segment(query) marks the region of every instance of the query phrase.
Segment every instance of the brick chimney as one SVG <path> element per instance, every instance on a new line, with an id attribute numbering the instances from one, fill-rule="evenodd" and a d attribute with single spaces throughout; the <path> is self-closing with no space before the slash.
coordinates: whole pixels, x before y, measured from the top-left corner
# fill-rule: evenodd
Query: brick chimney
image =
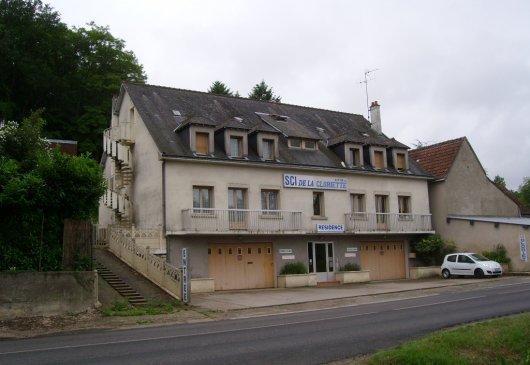
<path id="1" fill-rule="evenodd" d="M 380 106 L 377 101 L 373 101 L 369 109 L 370 114 L 371 128 L 377 132 L 378 134 L 382 134 L 381 119 L 380 110 Z"/>

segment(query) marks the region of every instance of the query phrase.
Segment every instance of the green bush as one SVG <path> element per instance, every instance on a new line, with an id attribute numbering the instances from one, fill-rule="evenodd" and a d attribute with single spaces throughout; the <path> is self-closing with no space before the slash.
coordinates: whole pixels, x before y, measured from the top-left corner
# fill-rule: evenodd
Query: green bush
<path id="1" fill-rule="evenodd" d="M 499 244 L 495 246 L 494 250 L 490 251 L 484 251 L 483 250 L 482 255 L 492 260 L 502 264 L 506 264 L 510 263 L 511 259 L 507 256 L 507 251 L 504 245 L 500 244 Z"/>
<path id="2" fill-rule="evenodd" d="M 412 249 L 416 254 L 417 258 L 421 260 L 424 264 L 430 266 L 441 265 L 443 261 L 444 256 L 450 253 L 456 252 L 456 247 L 453 242 L 444 240 L 439 234 L 435 234 L 426 237 L 412 244 Z"/>
<path id="3" fill-rule="evenodd" d="M 305 274 L 308 273 L 308 272 L 304 263 L 300 262 L 293 262 L 291 263 L 287 263 L 285 264 L 280 272 L 280 275 L 301 274 Z"/>
<path id="4" fill-rule="evenodd" d="M 355 263 L 353 263 L 349 262 L 340 267 L 340 271 L 360 271 L 361 269 L 359 264 Z"/>

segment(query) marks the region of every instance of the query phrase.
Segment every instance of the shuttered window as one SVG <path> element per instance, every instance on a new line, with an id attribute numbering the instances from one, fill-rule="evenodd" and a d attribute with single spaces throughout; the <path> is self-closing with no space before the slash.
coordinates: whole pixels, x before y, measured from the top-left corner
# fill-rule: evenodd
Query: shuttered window
<path id="1" fill-rule="evenodd" d="M 209 133 L 199 132 L 197 132 L 195 137 L 196 153 L 198 154 L 205 155 L 209 154 Z"/>

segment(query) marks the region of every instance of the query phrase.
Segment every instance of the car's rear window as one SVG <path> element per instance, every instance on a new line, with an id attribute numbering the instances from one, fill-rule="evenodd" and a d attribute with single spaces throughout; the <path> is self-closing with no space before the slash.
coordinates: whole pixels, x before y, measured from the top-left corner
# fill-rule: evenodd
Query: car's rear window
<path id="1" fill-rule="evenodd" d="M 451 255 L 447 257 L 447 261 L 451 262 L 455 262 L 456 260 L 457 255 Z"/>

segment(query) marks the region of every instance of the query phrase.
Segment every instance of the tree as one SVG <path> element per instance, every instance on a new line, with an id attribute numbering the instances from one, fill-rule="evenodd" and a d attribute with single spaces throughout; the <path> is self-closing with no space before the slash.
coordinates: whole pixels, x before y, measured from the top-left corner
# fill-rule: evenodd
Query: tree
<path id="1" fill-rule="evenodd" d="M 505 189 L 507 189 L 506 184 L 506 182 L 504 178 L 499 175 L 496 175 L 494 178 L 493 182 L 497 185 Z"/>
<path id="2" fill-rule="evenodd" d="M 0 0 L 0 86 L 0 120 L 11 120 L 20 121 L 37 109 L 44 108 L 43 117 L 47 121 L 44 132 L 48 138 L 77 139 L 80 152 L 89 152 L 96 158 L 101 150 L 101 132 L 108 127 L 112 95 L 118 93 L 122 81 L 145 82 L 146 77 L 142 67 L 132 52 L 125 50 L 125 42 L 112 36 L 107 27 L 100 27 L 91 22 L 86 28 L 70 29 L 61 22 L 59 15 L 50 6 L 42 4 L 41 0 Z"/>
<path id="3" fill-rule="evenodd" d="M 254 86 L 252 90 L 249 94 L 248 96 L 250 99 L 257 100 L 264 100 L 277 102 L 281 102 L 281 97 L 273 94 L 273 89 L 266 84 L 264 80 L 262 80 L 262 81 Z"/>
<path id="4" fill-rule="evenodd" d="M 519 199 L 526 207 L 530 208 L 530 177 L 525 177 L 522 184 L 520 185 L 518 190 L 517 195 Z"/>
<path id="5" fill-rule="evenodd" d="M 223 82 L 219 81 L 214 81 L 211 85 L 207 92 L 210 93 L 214 94 L 230 96 L 234 96 L 234 95 L 230 89 Z"/>
<path id="6" fill-rule="evenodd" d="M 8 122 L 5 127 L 0 129 L 0 206 L 0 270 L 16 269 L 21 270 L 57 270 L 61 269 L 63 221 L 65 218 L 86 219 L 95 216 L 99 200 L 104 191 L 103 176 L 98 164 L 87 155 L 73 156 L 61 153 L 59 149 L 51 150 L 41 138 L 41 133 L 44 122 L 38 114 L 34 114 L 19 124 Z M 40 143 L 30 144 L 26 141 L 37 141 Z"/>

